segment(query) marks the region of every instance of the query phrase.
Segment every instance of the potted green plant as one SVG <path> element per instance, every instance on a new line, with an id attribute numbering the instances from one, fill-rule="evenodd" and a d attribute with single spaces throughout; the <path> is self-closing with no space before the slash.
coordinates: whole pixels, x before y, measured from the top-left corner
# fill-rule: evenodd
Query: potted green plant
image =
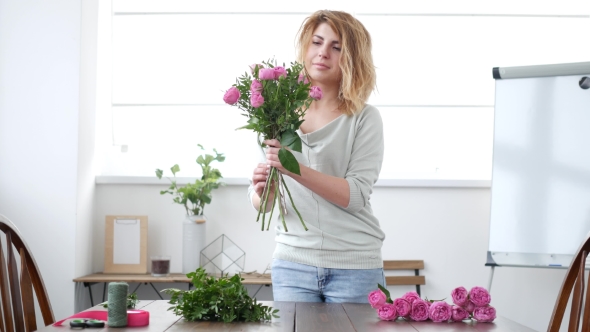
<path id="1" fill-rule="evenodd" d="M 222 177 L 221 172 L 217 169 L 212 167 L 211 163 L 215 161 L 222 162 L 225 160 L 225 156 L 213 149 L 215 155 L 207 154 L 201 154 L 195 161 L 201 166 L 202 176 L 193 183 L 188 183 L 184 186 L 178 186 L 176 178 L 176 174 L 180 171 L 180 167 L 176 164 L 170 168 L 173 175 L 173 179 L 169 178 L 170 184 L 169 189 L 160 191 L 161 195 L 169 194 L 173 196 L 173 202 L 184 206 L 186 213 L 186 217 L 183 223 L 183 273 L 188 273 L 196 270 L 200 265 L 200 252 L 206 244 L 205 239 L 205 220 L 204 211 L 205 205 L 211 203 L 212 199 L 212 191 L 226 184 L 219 181 Z M 162 169 L 156 169 L 156 175 L 160 180 L 163 175 Z M 197 145 L 204 151 L 202 144 Z"/>

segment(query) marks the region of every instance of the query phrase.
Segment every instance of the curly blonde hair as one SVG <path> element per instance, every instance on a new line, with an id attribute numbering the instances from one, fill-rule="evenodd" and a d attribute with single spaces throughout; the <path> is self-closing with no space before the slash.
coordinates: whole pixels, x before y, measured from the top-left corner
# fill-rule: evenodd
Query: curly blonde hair
<path id="1" fill-rule="evenodd" d="M 342 72 L 338 97 L 340 102 L 339 107 L 343 113 L 350 115 L 360 112 L 364 107 L 369 97 L 376 85 L 376 74 L 371 51 L 372 44 L 370 35 L 362 23 L 348 13 L 339 11 L 319 10 L 306 18 L 299 29 L 297 41 L 297 58 L 300 63 L 304 63 L 305 57 L 315 30 L 321 23 L 327 23 L 338 35 L 340 39 L 341 53 L 339 64 Z"/>

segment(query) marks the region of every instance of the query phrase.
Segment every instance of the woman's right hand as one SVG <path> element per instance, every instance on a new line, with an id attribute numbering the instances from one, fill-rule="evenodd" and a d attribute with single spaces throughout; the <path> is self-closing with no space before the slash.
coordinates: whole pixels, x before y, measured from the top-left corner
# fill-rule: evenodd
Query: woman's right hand
<path id="1" fill-rule="evenodd" d="M 254 189 L 256 193 L 262 200 L 262 196 L 265 185 L 266 187 L 266 182 L 268 177 L 270 168 L 267 164 L 263 163 L 259 163 L 253 172 L 252 181 Z M 274 192 L 271 188 L 271 194 Z"/>

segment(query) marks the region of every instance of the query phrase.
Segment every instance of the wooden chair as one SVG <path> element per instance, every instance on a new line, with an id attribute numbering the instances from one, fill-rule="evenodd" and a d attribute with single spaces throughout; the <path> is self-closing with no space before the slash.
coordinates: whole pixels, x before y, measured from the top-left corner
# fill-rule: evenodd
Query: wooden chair
<path id="1" fill-rule="evenodd" d="M 0 330 L 9 332 L 16 331 L 37 331 L 35 308 L 33 293 L 33 288 L 46 326 L 55 321 L 53 313 L 41 275 L 31 252 L 14 224 L 6 216 L 0 215 L 0 230 L 6 235 L 6 255 L 0 239 L 0 291 L 2 311 L 0 313 Z M 20 278 L 14 251 L 16 250 L 20 258 Z"/>
<path id="2" fill-rule="evenodd" d="M 420 285 L 425 285 L 425 276 L 420 275 L 419 271 L 424 269 L 424 260 L 385 260 L 383 270 L 414 270 L 414 276 L 386 276 L 386 285 L 416 285 L 416 291 L 420 296 Z"/>
<path id="3" fill-rule="evenodd" d="M 568 301 L 573 288 L 573 296 L 570 315 L 568 332 L 579 331 L 580 322 L 580 318 L 582 318 L 582 331 L 590 331 L 590 290 L 585 279 L 585 269 L 586 259 L 590 250 L 590 233 L 577 251 L 567 272 L 558 295 L 557 299 L 548 328 L 548 332 L 555 332 L 559 331 Z M 582 303 L 584 299 L 584 289 L 587 288 L 584 307 L 584 311 L 582 316 Z"/>

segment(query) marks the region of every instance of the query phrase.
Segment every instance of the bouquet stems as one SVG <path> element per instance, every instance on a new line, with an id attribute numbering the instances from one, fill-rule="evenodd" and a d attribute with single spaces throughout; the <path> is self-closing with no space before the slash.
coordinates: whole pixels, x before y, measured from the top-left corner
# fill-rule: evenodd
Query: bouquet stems
<path id="1" fill-rule="evenodd" d="M 288 231 L 284 216 L 285 205 L 282 200 L 284 195 L 282 189 L 287 192 L 291 204 L 298 216 L 305 230 L 308 230 L 301 216 L 294 203 L 289 190 L 284 180 L 283 176 L 275 167 L 271 167 L 267 181 L 262 194 L 262 201 L 260 204 L 256 221 L 258 222 L 262 213 L 262 230 L 264 230 L 265 222 L 265 217 L 271 189 L 274 185 L 275 192 L 272 198 L 271 212 L 267 226 L 267 230 L 269 229 L 272 216 L 276 201 L 279 200 L 279 210 L 283 226 L 286 232 Z"/>

